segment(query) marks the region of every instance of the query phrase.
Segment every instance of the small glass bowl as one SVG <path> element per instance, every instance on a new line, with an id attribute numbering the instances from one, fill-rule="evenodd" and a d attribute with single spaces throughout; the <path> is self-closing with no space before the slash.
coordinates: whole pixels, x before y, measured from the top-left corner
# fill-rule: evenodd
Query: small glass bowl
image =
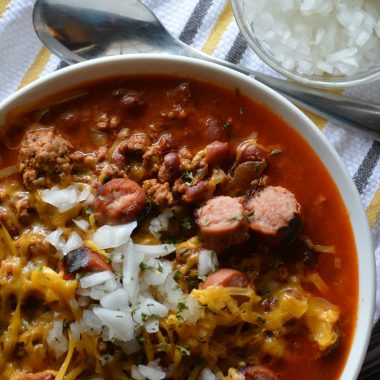
<path id="1" fill-rule="evenodd" d="M 369 70 L 363 71 L 350 76 L 316 75 L 307 75 L 298 73 L 294 70 L 290 70 L 282 66 L 280 62 L 275 58 L 267 46 L 254 35 L 254 27 L 248 17 L 250 13 L 249 6 L 254 0 L 231 0 L 234 15 L 239 28 L 242 34 L 245 38 L 248 44 L 253 50 L 266 64 L 279 73 L 293 80 L 310 86 L 328 89 L 329 88 L 344 88 L 363 84 L 380 79 L 380 65 Z"/>

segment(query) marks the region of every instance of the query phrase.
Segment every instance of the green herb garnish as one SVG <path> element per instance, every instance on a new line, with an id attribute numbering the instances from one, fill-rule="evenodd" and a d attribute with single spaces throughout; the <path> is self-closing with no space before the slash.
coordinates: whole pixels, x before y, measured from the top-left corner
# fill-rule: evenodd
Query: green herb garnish
<path id="1" fill-rule="evenodd" d="M 182 218 L 180 223 L 183 228 L 187 230 L 190 230 L 192 228 L 191 223 L 191 221 L 189 217 L 184 217 Z"/>
<path id="2" fill-rule="evenodd" d="M 270 154 L 269 153 L 270 156 L 280 154 L 282 153 L 282 151 L 277 149 L 273 149 L 275 150 L 272 150 Z"/>

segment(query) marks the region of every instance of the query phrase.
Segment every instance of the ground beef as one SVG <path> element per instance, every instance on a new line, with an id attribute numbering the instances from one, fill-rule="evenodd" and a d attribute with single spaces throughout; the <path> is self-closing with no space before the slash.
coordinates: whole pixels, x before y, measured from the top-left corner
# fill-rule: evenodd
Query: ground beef
<path id="1" fill-rule="evenodd" d="M 173 196 L 170 190 L 170 187 L 168 181 L 162 184 L 158 183 L 157 179 L 150 179 L 144 181 L 142 186 L 145 191 L 155 204 L 159 206 L 164 207 L 170 206 L 174 204 Z"/>
<path id="2" fill-rule="evenodd" d="M 53 132 L 52 130 L 41 129 L 28 132 L 25 136 L 21 144 L 19 155 L 19 169 L 22 174 L 24 185 L 29 187 L 37 180 L 41 179 L 42 183 L 56 182 L 65 175 L 69 175 L 72 169 L 72 164 L 69 155 L 72 148 L 71 144 L 60 135 Z"/>
<path id="3" fill-rule="evenodd" d="M 130 153 L 142 152 L 142 153 L 146 152 L 151 145 L 151 141 L 149 137 L 146 133 L 137 133 L 132 135 L 129 139 L 123 142 L 120 146 L 118 150 L 120 154 L 125 155 L 126 155 Z"/>
<path id="4" fill-rule="evenodd" d="M 157 173 L 163 161 L 164 155 L 174 150 L 175 145 L 173 139 L 173 137 L 169 134 L 163 134 L 155 144 L 151 145 L 143 155 L 143 166 L 147 169 L 153 173 Z"/>

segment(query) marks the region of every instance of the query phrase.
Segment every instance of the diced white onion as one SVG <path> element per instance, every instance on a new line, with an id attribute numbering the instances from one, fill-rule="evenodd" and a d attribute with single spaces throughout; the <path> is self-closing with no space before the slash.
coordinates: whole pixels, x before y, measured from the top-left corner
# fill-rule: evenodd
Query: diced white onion
<path id="1" fill-rule="evenodd" d="M 40 190 L 40 194 L 41 198 L 44 202 L 52 205 L 58 208 L 59 212 L 65 212 L 72 208 L 85 199 L 90 193 L 90 189 L 88 185 L 82 184 L 73 184 L 69 186 L 61 189 L 56 186 L 50 189 Z"/>
<path id="2" fill-rule="evenodd" d="M 172 211 L 168 208 L 156 217 L 151 220 L 149 227 L 149 231 L 152 235 L 158 239 L 159 239 L 161 235 L 160 232 L 164 231 L 168 231 L 169 225 L 169 219 L 174 215 Z"/>
<path id="3" fill-rule="evenodd" d="M 285 68 L 296 71 L 301 74 L 312 75 L 322 75 L 326 73 L 336 76 L 351 75 L 376 67 L 380 59 L 380 2 L 376 0 L 281 0 L 262 0 L 260 1 L 247 1 L 245 16 L 252 28 L 254 34 L 281 65 Z"/>
<path id="4" fill-rule="evenodd" d="M 83 219 L 73 219 L 73 221 L 81 230 L 86 231 L 88 230 L 89 226 L 89 222 Z"/>
<path id="5" fill-rule="evenodd" d="M 127 312 L 107 309 L 99 307 L 94 307 L 93 311 L 103 323 L 105 325 L 109 328 L 109 331 L 112 338 L 119 339 L 125 341 L 131 340 L 134 335 L 134 323 L 131 314 Z"/>
<path id="6" fill-rule="evenodd" d="M 95 286 L 106 282 L 106 281 L 114 278 L 114 274 L 112 272 L 108 271 L 101 271 L 103 272 L 98 272 L 85 276 L 80 279 L 80 286 L 83 288 L 87 288 Z"/>
<path id="7" fill-rule="evenodd" d="M 175 249 L 176 249 L 174 244 L 166 244 L 152 245 L 148 245 L 134 244 L 134 250 L 138 252 L 141 252 L 148 256 L 155 257 L 160 257 L 165 256 L 175 251 Z"/>
<path id="8" fill-rule="evenodd" d="M 206 275 L 211 272 L 215 271 L 218 265 L 217 259 L 216 255 L 214 251 L 204 250 L 203 250 L 199 253 L 198 260 L 198 274 L 202 276 L 202 275 Z"/>
<path id="9" fill-rule="evenodd" d="M 166 374 L 157 366 L 153 367 L 148 364 L 148 366 L 142 365 L 138 365 L 138 369 L 142 376 L 143 375 L 146 379 L 153 380 L 160 380 L 165 378 Z"/>
<path id="10" fill-rule="evenodd" d="M 59 320 L 60 321 L 54 321 L 52 327 L 47 336 L 47 342 L 50 348 L 54 353 L 57 359 L 59 359 L 63 354 L 67 352 L 68 348 L 68 340 L 63 334 L 63 321 Z"/>
<path id="11" fill-rule="evenodd" d="M 45 240 L 48 242 L 58 250 L 61 250 L 65 243 L 62 237 L 63 229 L 60 227 L 53 231 L 45 237 Z"/>
<path id="12" fill-rule="evenodd" d="M 63 245 L 62 250 L 63 254 L 65 254 L 79 248 L 83 246 L 84 243 L 83 240 L 77 232 L 73 231 L 70 235 L 64 246 Z"/>
<path id="13" fill-rule="evenodd" d="M 159 321 L 156 319 L 148 319 L 145 323 L 145 328 L 148 333 L 155 333 L 159 331 Z"/>
<path id="14" fill-rule="evenodd" d="M 101 298 L 100 303 L 104 308 L 112 309 L 116 309 L 121 308 L 125 306 L 128 306 L 128 293 L 125 289 L 121 288 L 120 288 L 108 294 Z"/>
<path id="15" fill-rule="evenodd" d="M 93 311 L 94 310 L 84 310 L 83 313 L 83 318 L 82 322 L 86 330 L 91 333 L 98 335 L 101 332 L 102 328 L 102 322 Z"/>
<path id="16" fill-rule="evenodd" d="M 92 238 L 93 242 L 101 249 L 106 249 L 119 247 L 124 244 L 128 242 L 133 231 L 137 227 L 137 223 L 138 222 L 134 221 L 126 224 L 117 225 L 113 226 L 109 225 L 105 225 L 99 228 L 94 234 Z"/>
<path id="17" fill-rule="evenodd" d="M 199 380 L 216 380 L 217 378 L 215 374 L 208 368 L 204 368 L 199 375 Z"/>
<path id="18" fill-rule="evenodd" d="M 147 317 L 152 315 L 157 316 L 161 318 L 167 316 L 169 309 L 164 305 L 158 302 L 151 298 L 148 298 L 143 300 L 140 304 L 134 311 L 133 316 L 133 320 L 140 325 L 143 325 Z"/>
<path id="19" fill-rule="evenodd" d="M 170 262 L 166 260 L 159 260 L 152 258 L 148 258 L 142 262 L 143 268 L 145 268 L 143 272 L 143 280 L 149 285 L 158 285 L 163 284 L 169 273 L 172 271 L 172 266 Z"/>
<path id="20" fill-rule="evenodd" d="M 72 334 L 73 339 L 77 342 L 80 341 L 81 333 L 81 327 L 78 322 L 74 322 L 70 324 L 70 327 L 69 327 Z"/>

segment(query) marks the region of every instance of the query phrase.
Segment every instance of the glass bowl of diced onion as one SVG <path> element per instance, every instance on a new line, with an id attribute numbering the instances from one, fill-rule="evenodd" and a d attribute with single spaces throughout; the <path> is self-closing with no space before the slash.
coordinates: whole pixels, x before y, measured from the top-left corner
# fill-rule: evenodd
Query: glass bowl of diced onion
<path id="1" fill-rule="evenodd" d="M 261 59 L 273 69 L 289 78 L 307 85 L 324 88 L 340 88 L 357 85 L 380 79 L 380 0 L 374 0 L 251 0 L 231 0 L 235 18 L 240 29 L 248 44 Z"/>

